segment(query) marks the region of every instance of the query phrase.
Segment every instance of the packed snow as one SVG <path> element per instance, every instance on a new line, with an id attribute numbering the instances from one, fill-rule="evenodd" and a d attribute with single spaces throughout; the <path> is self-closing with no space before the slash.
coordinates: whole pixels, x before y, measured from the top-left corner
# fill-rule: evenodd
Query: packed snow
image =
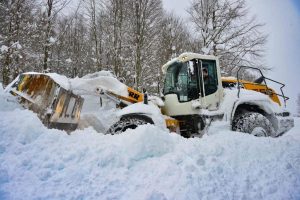
<path id="1" fill-rule="evenodd" d="M 282 200 L 289 199 L 296 200 L 300 199 L 300 119 L 295 119 L 295 127 L 279 138 L 260 138 L 245 134 L 229 131 L 222 122 L 216 122 L 202 138 L 196 138 L 186 139 L 174 133 L 169 133 L 164 129 L 150 125 L 143 125 L 134 130 L 128 130 L 122 135 L 105 135 L 90 127 L 76 131 L 69 135 L 63 131 L 45 128 L 34 113 L 19 106 L 11 95 L 4 93 L 0 85 L 0 199 L 125 199 L 145 199 L 150 200 L 183 199 L 259 199 Z M 94 111 L 100 112 L 97 116 L 102 123 L 108 126 L 115 110 L 108 107 L 102 108 L 98 106 Z M 91 112 L 93 107 L 90 98 L 84 110 Z"/>

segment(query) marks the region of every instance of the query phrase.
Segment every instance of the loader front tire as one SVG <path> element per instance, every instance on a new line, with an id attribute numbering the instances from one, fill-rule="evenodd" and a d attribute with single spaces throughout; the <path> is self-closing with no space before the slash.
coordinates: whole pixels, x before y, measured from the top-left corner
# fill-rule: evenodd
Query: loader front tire
<path id="1" fill-rule="evenodd" d="M 120 134 L 124 132 L 128 129 L 134 129 L 138 127 L 139 125 L 150 124 L 154 124 L 154 123 L 151 118 L 148 117 L 143 115 L 135 114 L 129 114 L 131 115 L 126 115 L 124 116 L 117 122 L 110 127 L 106 133 L 106 134 L 110 134 L 112 135 L 116 134 Z"/>
<path id="2" fill-rule="evenodd" d="M 268 118 L 267 118 L 263 115 L 259 113 L 253 112 L 246 112 L 236 117 L 233 121 L 232 127 L 233 131 L 248 133 L 255 136 L 260 137 L 266 137 L 274 135 L 274 129 L 271 123 Z"/>

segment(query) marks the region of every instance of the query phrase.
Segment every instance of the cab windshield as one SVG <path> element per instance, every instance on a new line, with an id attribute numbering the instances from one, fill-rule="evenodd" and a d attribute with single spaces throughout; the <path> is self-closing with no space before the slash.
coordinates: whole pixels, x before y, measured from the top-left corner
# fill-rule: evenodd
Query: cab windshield
<path id="1" fill-rule="evenodd" d="M 170 65 L 167 70 L 165 79 L 165 83 L 163 93 L 164 95 L 171 94 L 176 94 L 178 98 L 179 102 L 185 102 L 193 100 L 198 99 L 200 95 L 205 96 L 213 93 L 217 91 L 217 75 L 215 61 L 213 60 L 202 60 L 194 59 L 187 62 L 175 62 Z M 207 72 L 208 72 L 209 79 L 202 79 L 202 73 L 201 68 Z M 204 80 L 204 87 L 202 87 L 202 80 Z"/>

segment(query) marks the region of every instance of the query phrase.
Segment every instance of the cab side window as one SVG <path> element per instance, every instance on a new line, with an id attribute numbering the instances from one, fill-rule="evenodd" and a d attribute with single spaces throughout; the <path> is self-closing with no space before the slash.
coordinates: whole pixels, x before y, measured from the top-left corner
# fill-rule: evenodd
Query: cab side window
<path id="1" fill-rule="evenodd" d="M 216 66 L 216 62 L 212 60 L 206 60 L 202 62 L 202 70 L 204 85 L 204 90 L 205 96 L 207 96 L 216 92 L 217 91 L 218 83 L 217 71 Z M 204 96 L 203 93 L 202 96 Z"/>
<path id="2" fill-rule="evenodd" d="M 189 76 L 188 85 L 188 96 L 189 100 L 191 100 L 198 99 L 199 97 L 200 92 L 199 87 L 199 81 L 198 64 L 198 60 L 195 59 L 188 62 L 188 72 Z"/>

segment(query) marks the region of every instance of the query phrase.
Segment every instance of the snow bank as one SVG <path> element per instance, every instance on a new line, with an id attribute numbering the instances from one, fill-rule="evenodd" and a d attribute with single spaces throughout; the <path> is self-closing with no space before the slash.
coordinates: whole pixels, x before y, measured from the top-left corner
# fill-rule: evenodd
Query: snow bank
<path id="1" fill-rule="evenodd" d="M 169 133 L 151 125 L 145 125 L 133 130 L 127 130 L 124 134 L 111 136 L 101 134 L 90 128 L 79 130 L 70 135 L 58 130 L 49 130 L 44 127 L 35 114 L 30 111 L 20 109 L 15 103 L 3 101 L 3 94 L 0 90 L 1 97 L 0 112 L 0 199 L 127 199 L 144 199 L 151 200 L 174 199 L 279 199 L 300 199 L 300 120 L 296 119 L 296 127 L 280 138 L 259 138 L 244 134 L 223 130 L 222 123 L 217 123 L 209 129 L 209 134 L 200 139 L 199 138 L 185 139 L 173 133 Z"/>

